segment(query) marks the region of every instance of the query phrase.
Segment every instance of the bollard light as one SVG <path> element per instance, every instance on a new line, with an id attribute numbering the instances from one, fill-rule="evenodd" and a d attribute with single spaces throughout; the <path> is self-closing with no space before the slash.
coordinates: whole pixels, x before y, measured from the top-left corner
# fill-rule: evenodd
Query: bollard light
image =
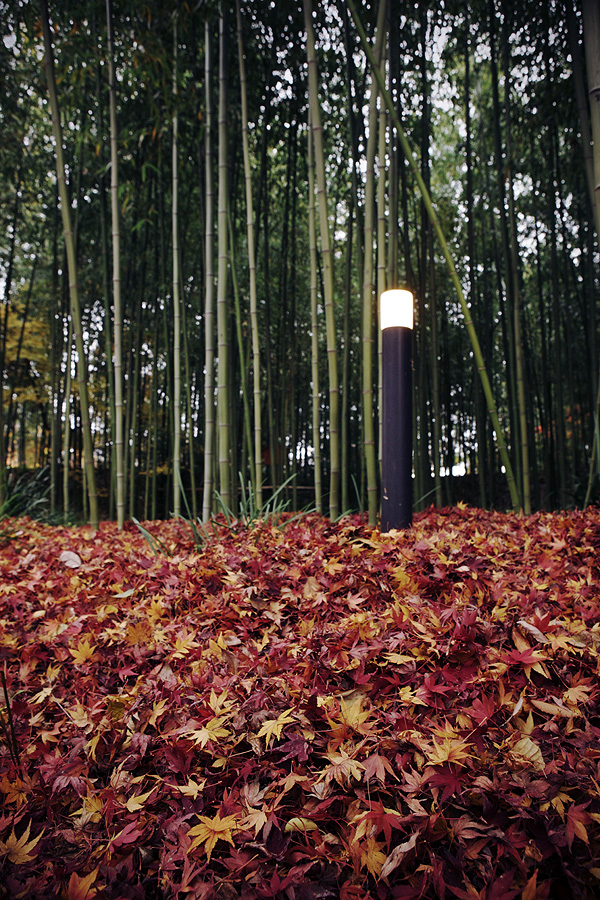
<path id="1" fill-rule="evenodd" d="M 414 318 L 413 294 L 406 290 L 394 289 L 382 293 L 380 299 L 380 323 L 382 334 L 382 471 L 381 532 L 409 527 L 412 520 L 412 333 Z"/>

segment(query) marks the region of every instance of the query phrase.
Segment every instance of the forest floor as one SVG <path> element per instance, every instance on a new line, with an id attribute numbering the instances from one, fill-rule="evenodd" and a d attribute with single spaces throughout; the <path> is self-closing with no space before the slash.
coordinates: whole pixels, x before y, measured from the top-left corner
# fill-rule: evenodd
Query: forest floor
<path id="1" fill-rule="evenodd" d="M 388 898 L 478 898 L 492 900 L 598 897 L 600 886 L 600 509 L 526 516 L 485 512 L 461 506 L 418 514 L 411 530 L 381 535 L 355 516 L 334 524 L 313 514 L 280 524 L 214 525 L 201 547 L 185 521 L 145 523 L 151 540 L 129 524 L 121 534 L 108 522 L 99 529 L 50 527 L 27 519 L 9 520 L 0 551 L 0 673 L 3 691 L 0 742 L 0 897 L 53 898 L 246 898 L 381 900 Z"/>

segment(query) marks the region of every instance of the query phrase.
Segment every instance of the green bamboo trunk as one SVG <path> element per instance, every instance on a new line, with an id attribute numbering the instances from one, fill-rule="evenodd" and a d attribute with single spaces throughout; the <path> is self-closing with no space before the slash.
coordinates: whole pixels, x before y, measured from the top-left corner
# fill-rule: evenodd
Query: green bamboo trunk
<path id="1" fill-rule="evenodd" d="M 83 339 L 81 312 L 78 289 L 74 234 L 71 222 L 71 209 L 66 180 L 59 106 L 54 70 L 54 60 L 46 0 L 40 0 L 40 8 L 45 51 L 44 66 L 47 80 L 55 148 L 56 167 L 68 268 L 71 319 L 78 358 L 77 369 L 77 381 L 80 400 L 81 422 L 83 437 L 83 464 L 87 481 L 89 504 L 89 523 L 93 529 L 97 529 L 99 521 L 96 481 L 93 457 L 93 444 L 90 417 L 87 378 L 87 360 Z"/>
<path id="2" fill-rule="evenodd" d="M 319 513 L 323 511 L 320 415 L 319 366 L 318 282 L 316 232 L 315 191 L 314 166 L 314 155 L 309 111 L 308 148 L 308 229 L 310 264 L 310 299 L 311 321 L 311 374 L 312 436 L 314 459 L 315 510 Z"/>
<path id="3" fill-rule="evenodd" d="M 229 368 L 230 353 L 228 320 L 229 312 L 227 299 L 228 273 L 228 137 L 227 118 L 228 112 L 227 79 L 227 30 L 224 10 L 219 17 L 219 82 L 218 147 L 218 254 L 217 277 L 217 352 L 218 356 L 217 373 L 217 415 L 219 486 L 219 491 L 225 505 L 231 507 L 232 494 L 231 489 L 230 373 Z"/>
<path id="4" fill-rule="evenodd" d="M 114 67 L 114 44 L 111 0 L 106 0 L 107 33 L 108 41 L 107 55 L 108 62 L 109 104 L 111 162 L 111 207 L 113 266 L 113 332 L 114 342 L 113 355 L 114 411 L 115 419 L 112 425 L 115 437 L 115 458 L 116 506 L 118 529 L 123 528 L 125 516 L 124 445 L 123 424 L 123 396 L 122 351 L 123 318 L 121 299 L 119 202 L 118 193 L 118 159 L 115 74 Z"/>
<path id="5" fill-rule="evenodd" d="M 242 143 L 244 167 L 248 253 L 250 316 L 252 347 L 254 451 L 254 475 L 253 480 L 257 506 L 262 507 L 262 443 L 260 351 L 256 277 L 255 231 L 254 223 L 251 168 L 249 147 L 246 73 L 239 0 L 236 1 L 239 67 L 240 76 Z"/>
<path id="6" fill-rule="evenodd" d="M 177 16 L 175 13 L 173 29 L 173 93 L 175 106 L 172 123 L 172 277 L 173 333 L 173 515 L 180 516 L 181 508 L 180 486 L 181 482 L 180 466 L 181 460 L 181 322 L 180 287 L 179 228 L 179 204 L 178 137 L 179 122 L 177 108 L 177 97 L 178 93 L 177 82 Z"/>
<path id="7" fill-rule="evenodd" d="M 375 289 L 374 256 L 375 202 L 375 162 L 378 128 L 377 105 L 378 89 L 375 77 L 371 75 L 369 107 L 369 130 L 367 143 L 364 225 L 364 245 L 362 311 L 362 368 L 363 434 L 367 481 L 367 493 L 369 524 L 375 526 L 379 502 L 375 430 L 373 378 L 375 331 L 373 295 Z M 384 39 L 386 0 L 381 0 L 379 6 L 375 52 L 375 60 L 380 64 Z M 384 249 L 378 245 L 378 253 Z M 385 180 L 380 178 L 379 184 Z"/>
<path id="8" fill-rule="evenodd" d="M 214 201 L 213 197 L 212 144 L 213 121 L 212 86 L 213 71 L 211 34 L 208 18 L 205 24 L 205 142 L 204 148 L 205 170 L 205 301 L 204 309 L 205 343 L 204 374 L 204 453 L 202 519 L 205 523 L 210 517 L 212 509 L 214 479 L 213 472 L 215 432 L 214 375 L 214 245 L 213 223 Z"/>
<path id="9" fill-rule="evenodd" d="M 329 388 L 330 489 L 329 504 L 331 518 L 336 519 L 339 515 L 340 452 L 339 437 L 339 386 L 334 301 L 333 259 L 331 248 L 327 203 L 327 196 L 322 124 L 318 91 L 317 65 L 314 34 L 312 23 L 312 0 L 304 0 L 304 12 L 307 35 L 307 49 L 309 84 L 309 101 L 314 149 L 323 275 L 324 304 L 325 308 Z"/>

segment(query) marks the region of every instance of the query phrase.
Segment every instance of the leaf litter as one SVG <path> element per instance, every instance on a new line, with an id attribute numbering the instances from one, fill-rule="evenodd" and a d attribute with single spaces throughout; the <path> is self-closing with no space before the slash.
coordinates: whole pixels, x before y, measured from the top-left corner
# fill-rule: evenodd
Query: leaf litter
<path id="1" fill-rule="evenodd" d="M 478 898 L 492 900 L 596 897 L 600 888 L 600 720 L 599 715 L 600 581 L 600 510 L 519 516 L 459 507 L 418 514 L 411 530 L 382 535 L 354 516 L 334 524 L 313 514 L 271 527 L 263 523 L 218 530 L 199 550 L 185 521 L 144 523 L 153 545 L 134 526 L 66 529 L 19 519 L 19 536 L 0 550 L 0 662 L 7 684 L 0 750 L 0 896 L 35 898 L 247 898 L 342 898 Z"/>

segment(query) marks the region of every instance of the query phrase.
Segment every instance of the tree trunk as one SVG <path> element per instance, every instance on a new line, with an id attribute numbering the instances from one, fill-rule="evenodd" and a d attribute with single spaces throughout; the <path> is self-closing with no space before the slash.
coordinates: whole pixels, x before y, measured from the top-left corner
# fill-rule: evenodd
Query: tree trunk
<path id="1" fill-rule="evenodd" d="M 511 101 L 511 83 L 507 4 L 504 2 L 503 39 L 503 54 L 505 82 L 506 148 L 508 183 L 508 202 L 510 250 L 510 276 L 512 280 L 514 351 L 516 380 L 517 404 L 519 423 L 518 430 L 521 456 L 520 463 L 523 510 L 526 516 L 531 514 L 530 472 L 526 390 L 523 351 L 521 298 L 520 279 L 520 259 L 517 232 L 513 180 Z"/>
<path id="2" fill-rule="evenodd" d="M 323 511 L 321 448 L 319 371 L 318 354 L 318 281 L 316 235 L 315 191 L 314 174 L 314 156 L 311 125 L 309 111 L 309 124 L 307 137 L 308 147 L 308 219 L 310 266 L 311 347 L 312 413 L 312 436 L 314 459 L 315 508 L 318 513 Z"/>
<path id="3" fill-rule="evenodd" d="M 202 521 L 207 522 L 211 515 L 213 495 L 213 470 L 215 429 L 214 388 L 214 253 L 213 216 L 214 203 L 213 199 L 212 142 L 213 129 L 212 78 L 212 45 L 210 27 L 207 19 L 205 26 L 205 171 L 205 298 L 204 314 L 205 334 L 204 384 L 204 465 L 203 488 Z"/>
<path id="4" fill-rule="evenodd" d="M 227 288 L 228 252 L 228 139 L 227 118 L 228 112 L 227 79 L 228 66 L 227 53 L 227 28 L 225 18 L 226 7 L 224 3 L 219 18 L 219 113 L 218 131 L 219 135 L 218 158 L 218 253 L 217 296 L 218 402 L 217 406 L 218 440 L 219 491 L 225 505 L 231 508 L 231 439 L 230 416 L 230 382 Z"/>
<path id="5" fill-rule="evenodd" d="M 97 530 L 99 519 L 95 473 L 93 458 L 93 444 L 90 420 L 87 381 L 87 367 L 81 320 L 81 310 L 78 292 L 74 237 L 71 222 L 71 211 L 66 180 L 66 174 L 63 154 L 62 131 L 54 71 L 54 62 L 48 15 L 47 0 L 40 0 L 40 7 L 45 53 L 44 65 L 47 79 L 55 146 L 56 166 L 69 277 L 70 311 L 78 357 L 77 370 L 77 378 L 80 402 L 84 449 L 84 466 L 86 475 L 89 499 L 89 521 L 92 528 Z"/>
<path id="6" fill-rule="evenodd" d="M 177 518 L 181 511 L 181 499 L 180 495 L 181 475 L 180 471 L 181 457 L 181 318 L 179 240 L 178 133 L 178 113 L 177 109 L 178 97 L 177 74 L 178 41 L 177 34 L 177 11 L 173 19 L 173 70 L 172 91 L 174 99 L 174 110 L 172 124 L 172 273 L 173 277 L 172 288 L 173 320 L 173 513 Z"/>
<path id="7" fill-rule="evenodd" d="M 114 45 L 112 15 L 112 0 L 106 0 L 106 7 L 108 46 L 107 51 L 108 69 L 110 131 L 111 163 L 111 200 L 112 222 L 113 278 L 113 330 L 114 340 L 113 359 L 114 381 L 114 411 L 115 419 L 113 423 L 116 457 L 115 461 L 116 503 L 118 529 L 122 529 L 125 517 L 125 489 L 123 455 L 123 391 L 122 368 L 122 344 L 123 322 L 121 299 L 119 204 L 118 191 L 118 167 L 115 72 L 114 65 Z"/>
<path id="8" fill-rule="evenodd" d="M 318 93 L 317 70 L 314 35 L 312 23 L 312 0 L 304 0 L 304 12 L 307 35 L 307 49 L 309 84 L 309 99 L 316 174 L 324 287 L 324 300 L 326 323 L 329 393 L 330 482 L 330 494 L 329 499 L 330 517 L 335 520 L 339 515 L 340 454 L 339 439 L 339 387 L 334 305 L 333 259 L 331 249 L 328 217 L 325 167 L 321 115 Z"/>
<path id="9" fill-rule="evenodd" d="M 58 470 L 60 450 L 61 397 L 60 386 L 60 364 L 64 339 L 62 321 L 57 311 L 59 295 L 58 288 L 58 203 L 54 208 L 52 245 L 53 249 L 52 268 L 52 303 L 50 309 L 50 324 L 52 385 L 51 390 L 51 436 L 50 459 L 50 508 L 51 516 L 57 512 L 58 485 Z"/>
<path id="10" fill-rule="evenodd" d="M 7 332 L 10 307 L 10 296 L 12 288 L 13 270 L 18 221 L 20 210 L 20 201 L 21 193 L 19 189 L 21 178 L 21 167 L 19 166 L 17 173 L 13 211 L 11 225 L 12 229 L 10 247 L 4 287 L 4 308 L 2 312 L 2 334 L 0 344 L 0 506 L 4 503 L 6 496 L 6 468 L 7 444 L 5 435 L 4 388 L 5 380 Z"/>
<path id="11" fill-rule="evenodd" d="M 377 102 L 378 92 L 376 78 L 371 74 L 369 109 L 369 130 L 367 142 L 364 225 L 364 251 L 362 305 L 362 384 L 363 434 L 367 481 L 367 495 L 368 517 L 370 526 L 375 527 L 379 504 L 373 387 L 374 375 L 374 356 L 375 330 L 373 296 L 375 288 L 374 262 L 375 190 L 375 158 L 377 143 Z M 380 0 L 378 13 L 375 52 L 375 60 L 380 66 L 385 35 L 386 0 Z M 378 245 L 378 253 L 382 249 Z M 385 180 L 381 177 L 380 182 Z"/>
<path id="12" fill-rule="evenodd" d="M 582 0 L 584 39 L 590 103 L 590 117 L 593 147 L 593 195 L 592 202 L 595 214 L 597 240 L 600 244 L 600 10 L 597 0 Z M 588 486 L 586 493 L 586 506 L 589 501 L 591 491 L 595 459 L 600 457 L 600 381 L 599 381 L 595 400 L 594 419 L 594 438 L 592 448 Z"/>
<path id="13" fill-rule="evenodd" d="M 248 252 L 250 309 L 252 344 L 254 450 L 254 461 L 255 469 L 253 478 L 257 507 L 262 507 L 262 441 L 260 355 L 260 345 L 257 303 L 255 237 L 253 206 L 251 169 L 249 148 L 246 74 L 239 0 L 236 0 L 239 68 L 240 76 L 242 139 L 245 181 L 246 213 Z"/>
<path id="14" fill-rule="evenodd" d="M 595 216 L 598 237 L 600 241 L 600 7 L 597 0 L 582 0 L 584 40 L 590 104 L 590 117 L 593 147 L 593 185 Z"/>
<path id="15" fill-rule="evenodd" d="M 63 499 L 63 515 L 66 522 L 69 514 L 69 480 L 70 458 L 71 428 L 72 386 L 72 354 L 73 328 L 71 319 L 69 319 L 66 353 L 66 365 L 65 388 L 64 396 L 65 400 L 63 443 L 63 473 L 62 487 Z"/>

